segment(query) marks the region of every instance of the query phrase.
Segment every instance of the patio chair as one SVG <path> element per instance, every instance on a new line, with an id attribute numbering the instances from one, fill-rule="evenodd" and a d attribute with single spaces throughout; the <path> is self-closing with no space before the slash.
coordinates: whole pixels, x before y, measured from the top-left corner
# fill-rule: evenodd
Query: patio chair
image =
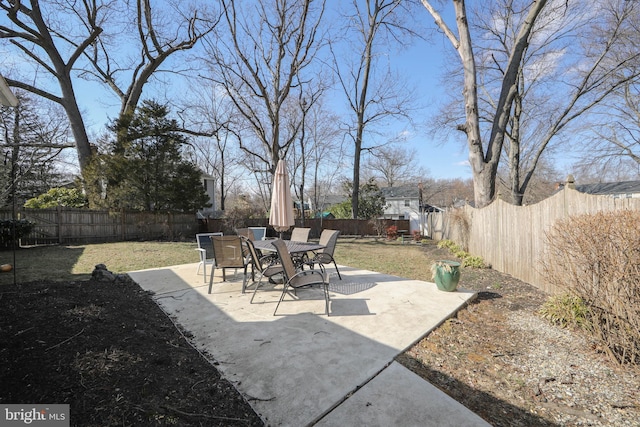
<path id="1" fill-rule="evenodd" d="M 196 234 L 196 241 L 198 246 L 197 250 L 199 251 L 200 261 L 198 265 L 196 274 L 199 274 L 200 268 L 203 267 L 203 280 L 206 284 L 207 266 L 208 263 L 213 270 L 214 259 L 213 261 L 213 250 L 212 243 L 210 237 L 215 235 L 220 236 L 224 234 L 221 232 L 216 232 L 214 233 L 200 233 Z"/>
<path id="2" fill-rule="evenodd" d="M 308 238 L 310 233 L 310 228 L 295 227 L 292 231 L 290 239 L 291 241 L 300 242 L 308 242 Z M 292 256 L 294 263 L 297 267 L 305 265 L 308 261 L 308 255 L 305 253 L 300 253 Z"/>
<path id="3" fill-rule="evenodd" d="M 243 254 L 242 238 L 239 236 L 227 235 L 229 236 L 210 236 L 212 242 L 214 258 L 214 267 L 222 269 L 223 277 L 223 281 L 226 281 L 226 269 L 231 268 L 235 269 L 242 268 L 244 273 L 242 288 L 242 293 L 245 293 L 247 278 L 247 269 L 248 265 L 247 260 Z M 215 270 L 212 270 L 210 277 L 208 294 L 210 294 L 212 290 L 213 281 Z"/>
<path id="4" fill-rule="evenodd" d="M 315 270 L 296 270 L 296 269 L 290 254 L 287 249 L 286 244 L 281 240 L 276 240 L 272 243 L 276 248 L 283 270 L 285 283 L 282 293 L 274 311 L 274 317 L 278 308 L 290 288 L 293 289 L 295 295 L 297 289 L 315 286 L 322 286 L 325 300 L 325 314 L 329 317 L 329 304 L 330 300 L 328 287 L 329 285 L 327 277 L 323 271 Z"/>
<path id="5" fill-rule="evenodd" d="M 342 280 L 338 267 L 333 256 L 340 231 L 338 230 L 330 230 L 326 229 L 322 231 L 320 238 L 319 244 L 324 246 L 324 248 L 313 252 L 313 256 L 305 263 L 313 269 L 315 264 L 319 265 L 322 270 L 324 270 L 324 265 L 327 264 L 333 263 L 340 280 Z"/>
<path id="6" fill-rule="evenodd" d="M 266 238 L 266 227 L 249 227 L 249 228 L 252 232 L 254 236 L 254 240 L 265 240 Z"/>
<path id="7" fill-rule="evenodd" d="M 264 277 L 271 278 L 279 274 L 283 274 L 283 266 L 278 262 L 278 258 L 271 255 L 262 256 L 259 251 L 257 251 L 252 241 L 243 238 L 243 242 L 247 247 L 249 255 L 249 260 L 252 266 L 252 279 L 255 285 L 254 291 L 250 303 L 253 303 L 254 298 L 259 287 Z M 255 273 L 259 272 L 259 278 L 257 284 L 255 280 Z"/>
<path id="8" fill-rule="evenodd" d="M 236 231 L 237 235 L 242 237 L 247 240 L 254 241 L 255 241 L 255 237 L 253 231 L 249 228 L 238 228 L 240 229 L 236 229 Z M 245 244 L 243 244 L 243 254 L 245 257 L 249 256 L 248 250 Z"/>
<path id="9" fill-rule="evenodd" d="M 240 229 L 236 229 L 236 231 L 237 235 L 246 237 L 247 238 L 250 240 L 254 241 L 255 239 L 255 237 L 253 231 L 249 228 L 238 228 Z"/>
<path id="10" fill-rule="evenodd" d="M 290 240 L 292 241 L 303 242 L 307 242 L 310 232 L 311 228 L 307 228 L 295 227 L 292 231 Z"/>

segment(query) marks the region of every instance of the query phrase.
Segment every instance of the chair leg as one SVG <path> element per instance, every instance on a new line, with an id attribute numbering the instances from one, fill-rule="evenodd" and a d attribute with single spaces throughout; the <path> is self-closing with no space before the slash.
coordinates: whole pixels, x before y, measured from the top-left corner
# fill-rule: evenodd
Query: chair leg
<path id="1" fill-rule="evenodd" d="M 339 277 L 339 280 L 342 280 L 339 270 L 335 261 L 335 259 L 333 262 L 336 269 L 336 271 Z"/>
<path id="2" fill-rule="evenodd" d="M 208 293 L 211 294 L 212 290 L 213 281 L 215 269 L 215 266 L 212 265 L 211 270 Z"/>
<path id="3" fill-rule="evenodd" d="M 282 301 L 283 300 L 289 286 L 288 287 L 288 283 L 285 283 L 283 291 L 277 304 L 273 315 L 276 316 L 277 308 L 278 310 L 279 305 Z"/>
<path id="4" fill-rule="evenodd" d="M 261 272 L 260 271 L 260 276 L 258 281 L 256 284 L 254 279 L 255 286 L 253 294 L 250 301 L 250 304 L 253 303 L 254 298 L 259 287 L 261 283 L 263 277 L 263 273 Z"/>
<path id="5" fill-rule="evenodd" d="M 328 317 L 330 316 L 329 311 L 330 300 L 329 293 L 328 285 L 330 285 L 326 282 L 324 282 L 323 285 L 323 289 L 325 296 L 325 312 Z"/>
<path id="6" fill-rule="evenodd" d="M 247 273 L 248 273 L 247 269 L 247 265 L 245 265 L 244 270 L 243 279 L 242 290 L 242 294 L 244 294 L 246 289 L 247 279 Z"/>
<path id="7" fill-rule="evenodd" d="M 203 282 L 206 283 L 207 270 L 206 267 L 206 262 L 203 262 Z"/>

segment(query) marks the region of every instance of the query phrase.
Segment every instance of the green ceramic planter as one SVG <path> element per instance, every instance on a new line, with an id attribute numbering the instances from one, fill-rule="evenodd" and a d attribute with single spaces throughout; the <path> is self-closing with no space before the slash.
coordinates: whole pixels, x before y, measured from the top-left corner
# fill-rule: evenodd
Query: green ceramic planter
<path id="1" fill-rule="evenodd" d="M 460 279 L 460 263 L 455 261 L 441 260 L 435 262 L 432 267 L 433 278 L 439 290 L 450 292 L 455 291 Z"/>

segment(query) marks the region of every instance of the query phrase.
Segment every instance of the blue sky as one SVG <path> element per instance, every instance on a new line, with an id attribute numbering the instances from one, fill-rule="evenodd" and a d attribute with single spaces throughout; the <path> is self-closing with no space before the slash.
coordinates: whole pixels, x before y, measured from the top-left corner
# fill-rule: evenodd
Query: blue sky
<path id="1" fill-rule="evenodd" d="M 399 51 L 392 49 L 389 53 L 392 66 L 405 76 L 416 89 L 416 98 L 420 104 L 429 106 L 414 115 L 415 122 L 423 122 L 432 115 L 437 113 L 437 106 L 444 96 L 444 89 L 440 85 L 445 57 L 452 58 L 444 53 L 453 49 L 448 40 L 438 33 L 431 41 L 418 40 L 408 49 Z M 450 141 L 435 139 L 423 130 L 416 132 L 407 139 L 406 147 L 415 150 L 418 162 L 427 172 L 431 178 L 439 179 L 462 178 L 471 178 L 465 139 L 463 133 L 454 133 Z M 111 92 L 96 91 L 96 84 L 76 80 L 76 90 L 82 107 L 87 113 L 85 117 L 87 127 L 94 132 L 101 132 L 110 119 L 116 117 L 119 107 L 119 102 Z M 161 100 L 166 96 L 172 97 L 171 93 L 175 88 L 162 88 L 152 83 L 146 87 L 143 99 L 156 97 Z M 431 21 L 430 14 L 423 8 L 419 13 L 424 14 L 419 18 Z"/>
<path id="2" fill-rule="evenodd" d="M 451 59 L 450 51 L 454 49 L 442 35 L 438 34 L 430 41 L 418 40 L 409 49 L 392 53 L 391 62 L 415 87 L 417 92 L 416 96 L 420 103 L 426 107 L 414 116 L 415 122 L 425 122 L 432 116 L 438 113 L 438 107 L 445 96 L 445 89 L 441 83 L 443 75 L 445 57 Z M 466 179 L 471 177 L 471 171 L 468 165 L 468 155 L 464 135 L 460 132 L 453 134 L 449 140 L 444 140 L 440 137 L 434 137 L 423 130 L 417 132 L 407 140 L 407 147 L 415 149 L 418 156 L 419 164 L 424 167 L 432 178 L 439 179 L 461 178 Z M 429 19 L 428 11 L 424 10 L 425 18 Z"/>

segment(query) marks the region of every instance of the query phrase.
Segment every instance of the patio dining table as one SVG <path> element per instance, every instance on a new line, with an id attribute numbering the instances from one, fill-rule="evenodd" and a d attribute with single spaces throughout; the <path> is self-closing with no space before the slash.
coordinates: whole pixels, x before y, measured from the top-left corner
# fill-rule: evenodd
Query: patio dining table
<path id="1" fill-rule="evenodd" d="M 285 242 L 288 252 L 293 255 L 317 250 L 324 249 L 325 246 L 316 243 L 310 242 L 300 242 L 288 240 L 282 240 Z M 259 250 L 264 251 L 276 252 L 276 247 L 272 244 L 273 240 L 264 240 L 260 241 L 254 241 L 253 243 L 255 248 Z"/>

